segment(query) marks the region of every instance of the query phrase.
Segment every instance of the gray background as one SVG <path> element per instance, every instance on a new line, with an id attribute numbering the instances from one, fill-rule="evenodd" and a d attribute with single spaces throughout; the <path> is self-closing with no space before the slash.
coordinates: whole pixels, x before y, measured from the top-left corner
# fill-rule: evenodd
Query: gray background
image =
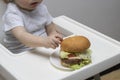
<path id="1" fill-rule="evenodd" d="M 60 15 L 65 15 L 73 19 L 90 27 L 96 30 L 113 38 L 119 41 L 120 41 L 120 0 L 44 0 L 44 1 L 48 7 L 49 12 L 51 13 L 53 17 L 62 16 Z M 5 4 L 3 4 L 2 0 L 0 0 L 0 41 L 1 41 L 3 33 L 2 30 L 1 26 L 2 20 L 1 22 L 2 15 L 6 7 L 5 8 Z"/>
<path id="2" fill-rule="evenodd" d="M 119 41 L 120 41 L 120 0 L 45 0 L 45 4 L 47 5 L 49 11 L 52 15 L 54 17 L 61 16 L 59 15 L 64 15 L 69 17 L 73 19 L 90 27 L 96 30 L 113 38 Z"/>
<path id="3" fill-rule="evenodd" d="M 65 15 L 77 21 L 82 23 L 103 33 L 119 41 L 120 41 L 120 30 L 119 32 L 120 28 L 120 0 L 45 0 L 46 5 L 47 5 L 49 10 L 51 14 L 55 17 L 62 15 Z M 2 24 L 2 20 L 1 22 L 2 15 L 5 9 L 5 4 L 3 4 L 2 0 L 0 0 L 0 41 L 1 41 L 3 33 L 2 30 L 1 26 Z M 0 75 L 0 80 L 5 80 L 1 77 Z"/>

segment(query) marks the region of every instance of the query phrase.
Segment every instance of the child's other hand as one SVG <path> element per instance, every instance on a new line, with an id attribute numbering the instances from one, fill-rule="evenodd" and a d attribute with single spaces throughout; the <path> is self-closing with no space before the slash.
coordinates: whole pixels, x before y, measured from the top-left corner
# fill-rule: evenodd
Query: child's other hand
<path id="1" fill-rule="evenodd" d="M 59 46 L 59 45 L 62 41 L 63 40 L 63 36 L 59 33 L 54 33 L 50 35 L 47 37 L 51 38 L 52 41 L 50 42 L 53 43 L 53 47 L 51 48 L 55 48 L 54 49 Z"/>
<path id="2" fill-rule="evenodd" d="M 56 49 L 54 48 L 58 47 L 62 40 L 62 35 L 60 34 L 54 34 L 50 35 L 48 37 L 44 38 L 43 39 L 43 46 L 47 48 L 51 48 Z"/>

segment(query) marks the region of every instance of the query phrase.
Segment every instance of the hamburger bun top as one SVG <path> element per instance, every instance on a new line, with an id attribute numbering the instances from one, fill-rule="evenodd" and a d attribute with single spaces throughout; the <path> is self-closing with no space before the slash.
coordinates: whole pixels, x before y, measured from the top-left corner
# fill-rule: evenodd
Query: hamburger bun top
<path id="1" fill-rule="evenodd" d="M 61 43 L 61 51 L 70 52 L 76 53 L 79 52 L 83 52 L 90 47 L 90 41 L 84 36 L 73 36 L 71 37 L 65 38 Z"/>

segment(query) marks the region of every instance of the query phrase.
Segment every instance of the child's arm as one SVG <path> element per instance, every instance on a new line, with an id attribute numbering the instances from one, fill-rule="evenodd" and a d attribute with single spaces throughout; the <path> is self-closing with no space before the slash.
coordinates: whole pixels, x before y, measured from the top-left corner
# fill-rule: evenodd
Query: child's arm
<path id="1" fill-rule="evenodd" d="M 46 26 L 46 30 L 47 34 L 53 41 L 56 45 L 57 48 L 63 39 L 63 37 L 59 30 L 57 29 L 57 25 L 55 25 L 52 21 L 52 23 Z"/>
<path id="2" fill-rule="evenodd" d="M 57 45 L 53 43 L 52 44 L 52 39 L 49 37 L 42 37 L 33 35 L 27 32 L 24 28 L 24 27 L 19 26 L 17 27 L 16 27 L 11 30 L 13 35 L 17 38 L 20 42 L 29 47 L 38 47 L 43 46 L 49 48 L 56 48 Z"/>
<path id="3" fill-rule="evenodd" d="M 58 26 L 52 22 L 52 23 L 46 26 L 46 31 L 48 35 L 48 36 L 55 35 L 56 35 L 56 39 L 57 37 L 61 42 L 63 39 L 63 35 L 62 37 L 61 31 L 58 30 L 56 26 Z"/>

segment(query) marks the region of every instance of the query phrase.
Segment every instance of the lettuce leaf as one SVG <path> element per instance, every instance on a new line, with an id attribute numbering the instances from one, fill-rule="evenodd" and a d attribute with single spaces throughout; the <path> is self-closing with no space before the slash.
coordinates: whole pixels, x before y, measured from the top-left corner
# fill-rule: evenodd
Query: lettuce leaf
<path id="1" fill-rule="evenodd" d="M 92 62 L 90 61 L 92 60 L 89 59 L 85 60 L 79 64 L 72 65 L 69 67 L 73 70 L 76 70 L 81 68 L 90 63 Z"/>
<path id="2" fill-rule="evenodd" d="M 60 57 L 63 58 L 68 58 L 68 56 L 70 53 L 63 51 L 60 52 Z"/>

